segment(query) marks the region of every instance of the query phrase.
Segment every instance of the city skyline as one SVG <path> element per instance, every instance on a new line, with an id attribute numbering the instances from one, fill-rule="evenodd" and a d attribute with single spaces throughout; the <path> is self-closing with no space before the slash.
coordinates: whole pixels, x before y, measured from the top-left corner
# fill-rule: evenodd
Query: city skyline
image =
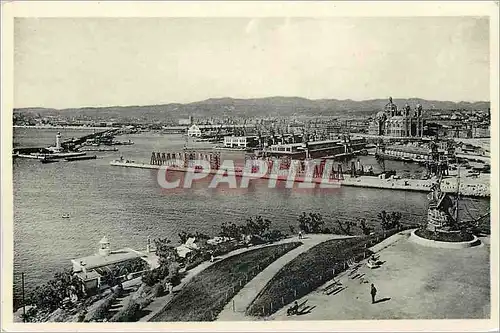
<path id="1" fill-rule="evenodd" d="M 299 97 L 311 99 L 367 100 L 389 97 L 452 101 L 489 101 L 489 20 L 485 18 L 462 17 L 383 18 L 157 18 L 15 19 L 14 107 L 33 107 L 62 108 L 188 103 L 213 98 L 260 98 L 276 96 Z"/>

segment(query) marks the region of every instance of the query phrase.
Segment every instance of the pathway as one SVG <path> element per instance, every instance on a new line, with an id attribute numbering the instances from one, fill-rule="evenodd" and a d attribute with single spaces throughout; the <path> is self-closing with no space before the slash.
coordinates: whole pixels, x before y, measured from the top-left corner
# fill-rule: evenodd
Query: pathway
<path id="1" fill-rule="evenodd" d="M 222 321 L 244 321 L 252 318 L 245 316 L 245 312 L 248 307 L 260 292 L 275 275 L 279 270 L 295 258 L 302 253 L 306 252 L 313 247 L 327 240 L 349 238 L 354 236 L 346 236 L 326 234 L 320 234 L 316 235 L 307 235 L 300 241 L 304 244 L 288 252 L 269 265 L 242 288 L 225 307 L 222 312 L 218 315 L 217 320 Z M 292 240 L 297 240 L 296 238 Z"/>
<path id="2" fill-rule="evenodd" d="M 215 262 L 209 262 L 211 261 L 204 262 L 190 270 L 187 273 L 182 279 L 179 285 L 174 288 L 174 294 L 180 291 L 187 283 L 191 281 L 193 277 L 197 275 L 201 272 L 215 263 L 221 260 L 255 249 L 286 243 L 294 242 L 298 241 L 297 237 L 290 237 L 271 244 L 259 245 L 238 249 L 216 258 Z M 149 321 L 163 309 L 174 296 L 170 294 L 168 294 L 154 299 L 148 306 L 143 309 L 147 314 L 138 321 L 145 322 Z M 312 235 L 312 237 L 309 241 L 305 238 L 302 242 L 305 244 L 307 242 L 313 242 L 316 236 L 328 236 L 331 238 L 336 236 L 330 235 Z M 298 247 L 299 248 L 303 248 L 303 245 Z"/>
<path id="3" fill-rule="evenodd" d="M 299 304 L 307 300 L 307 310 L 296 316 L 287 316 L 285 307 L 264 320 L 288 320 L 292 321 L 321 320 L 382 320 L 405 319 L 484 319 L 490 316 L 489 243 L 482 239 L 484 245 L 472 248 L 457 250 L 430 248 L 407 241 L 407 235 L 396 235 L 383 244 L 378 244 L 372 248 L 377 251 L 383 264 L 377 269 L 368 268 L 365 260 L 355 273 L 352 268 L 335 277 L 336 285 L 332 280 L 327 282 L 321 287 L 297 300 Z M 376 304 L 371 304 L 370 289 L 371 282 L 377 287 Z"/>

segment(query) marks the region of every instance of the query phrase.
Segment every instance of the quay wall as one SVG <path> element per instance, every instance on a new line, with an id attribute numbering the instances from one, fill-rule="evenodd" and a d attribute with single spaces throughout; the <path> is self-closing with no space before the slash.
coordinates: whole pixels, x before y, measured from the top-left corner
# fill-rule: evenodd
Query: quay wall
<path id="1" fill-rule="evenodd" d="M 343 179 L 336 180 L 328 184 L 339 186 L 346 186 L 370 188 L 410 191 L 429 192 L 434 181 L 431 179 L 427 180 L 409 179 L 382 179 L 372 176 L 366 176 L 350 177 L 348 176 Z M 460 183 L 460 194 L 464 196 L 481 197 L 490 197 L 489 180 L 484 178 L 474 180 L 468 179 Z M 163 166 L 127 161 L 113 161 L 109 164 L 116 166 L 149 169 L 159 169 Z M 456 178 L 447 178 L 443 180 L 441 188 L 443 192 L 452 193 L 456 193 L 457 182 Z M 287 180 L 285 173 L 278 175 L 264 175 L 261 179 L 270 179 Z M 239 177 L 246 176 L 247 174 L 235 171 L 228 171 L 227 175 Z M 186 172 L 188 169 L 182 168 L 169 167 L 168 169 L 173 171 Z M 314 178 L 310 181 L 314 183 L 319 184 L 323 181 L 322 178 Z M 304 177 L 295 177 L 295 182 L 304 182 Z M 217 170 L 211 170 L 209 174 L 216 174 Z"/>
<path id="2" fill-rule="evenodd" d="M 379 179 L 378 177 L 366 176 L 360 176 L 358 177 L 348 177 L 342 181 L 342 186 L 349 186 L 368 187 L 388 189 L 413 191 L 430 192 L 432 184 L 436 181 L 431 179 L 427 180 L 411 179 Z M 460 185 L 460 194 L 466 196 L 489 197 L 490 195 L 489 179 L 484 179 L 487 177 L 484 177 L 475 181 L 462 179 Z M 442 191 L 448 193 L 457 193 L 457 178 L 444 178 L 441 184 Z"/>

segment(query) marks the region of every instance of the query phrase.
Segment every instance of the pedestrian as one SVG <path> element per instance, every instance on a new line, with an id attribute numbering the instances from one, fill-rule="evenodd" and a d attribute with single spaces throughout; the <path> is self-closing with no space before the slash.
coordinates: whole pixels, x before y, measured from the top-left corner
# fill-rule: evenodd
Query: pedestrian
<path id="1" fill-rule="evenodd" d="M 372 304 L 376 303 L 375 302 L 375 299 L 377 291 L 377 290 L 374 285 L 375 284 L 371 284 L 371 290 Z"/>
<path id="2" fill-rule="evenodd" d="M 166 282 L 165 283 L 164 290 L 169 292 L 170 294 L 170 287 L 171 283 L 168 281 Z"/>
<path id="3" fill-rule="evenodd" d="M 169 283 L 168 288 L 169 294 L 173 294 L 173 284 L 171 283 Z"/>
<path id="4" fill-rule="evenodd" d="M 298 235 L 298 239 L 302 239 L 302 231 L 299 231 Z"/>
<path id="5" fill-rule="evenodd" d="M 212 249 L 210 252 L 210 262 L 214 262 L 215 261 L 214 252 Z"/>

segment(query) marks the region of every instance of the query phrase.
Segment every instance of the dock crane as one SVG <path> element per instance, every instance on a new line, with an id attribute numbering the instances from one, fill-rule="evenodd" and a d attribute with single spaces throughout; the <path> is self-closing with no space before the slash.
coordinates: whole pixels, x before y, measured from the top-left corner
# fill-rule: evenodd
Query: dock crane
<path id="1" fill-rule="evenodd" d="M 243 136 L 246 136 L 246 126 L 247 120 L 245 117 L 244 121 L 242 131 Z"/>

